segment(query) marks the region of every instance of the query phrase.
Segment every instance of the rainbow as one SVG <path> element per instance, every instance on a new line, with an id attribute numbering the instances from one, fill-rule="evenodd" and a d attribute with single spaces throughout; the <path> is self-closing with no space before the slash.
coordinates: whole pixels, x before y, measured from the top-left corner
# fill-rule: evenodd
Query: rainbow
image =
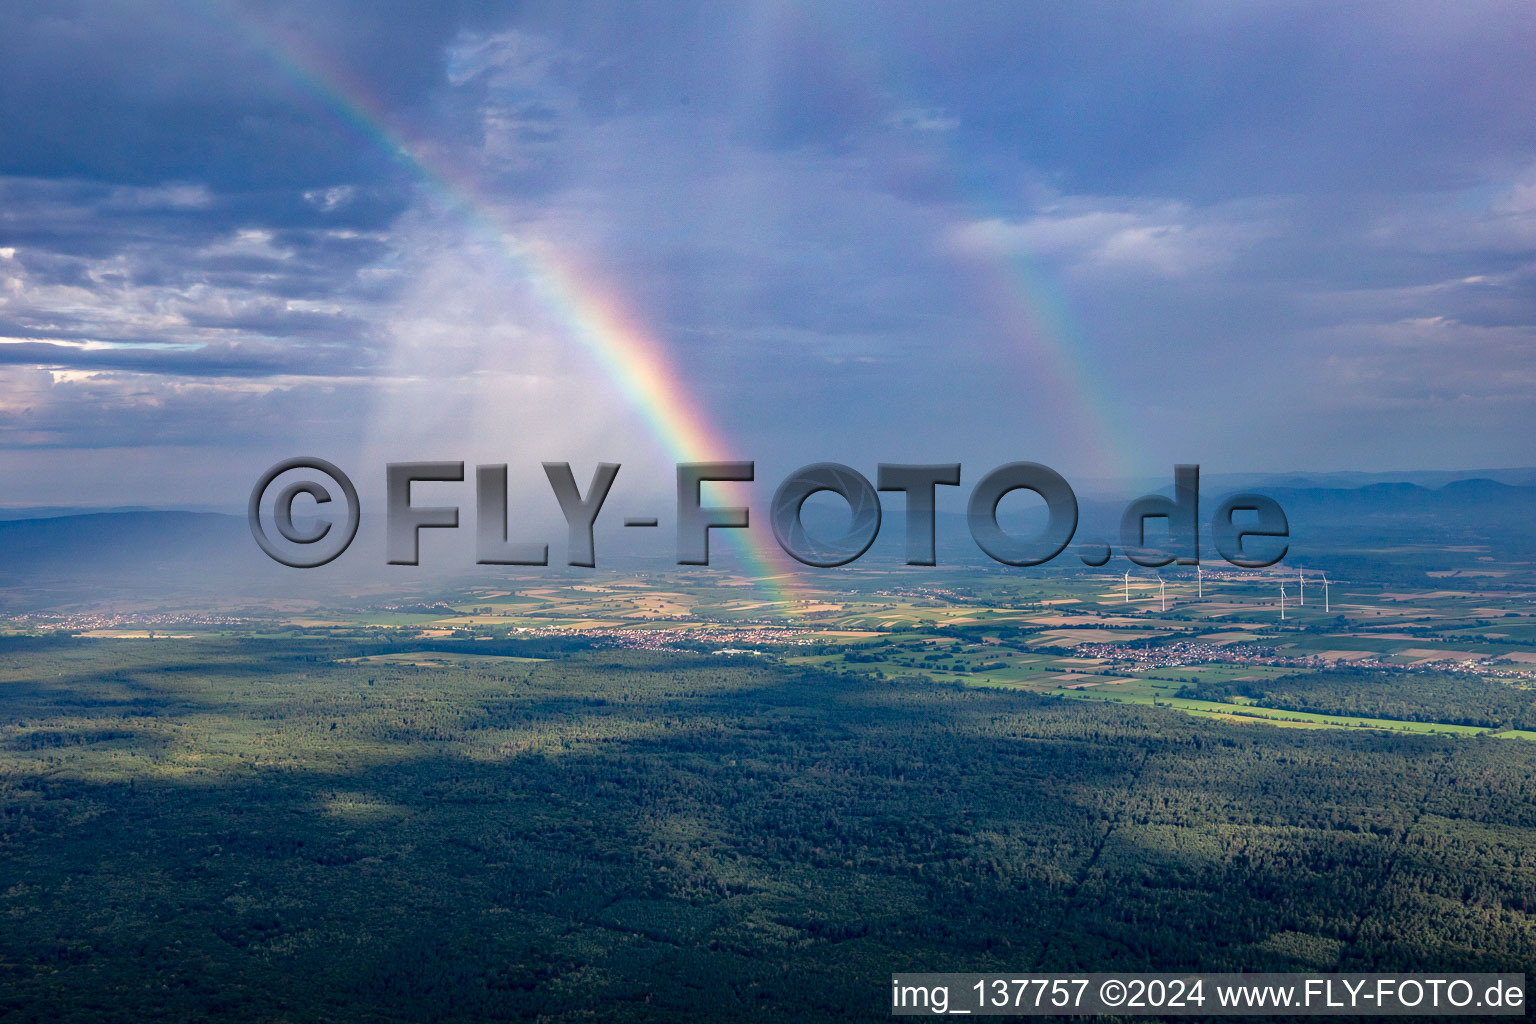
<path id="1" fill-rule="evenodd" d="M 1006 351 L 1031 359 L 1030 371 L 1043 370 L 1055 379 L 1051 392 L 1063 399 L 1077 440 L 1082 441 L 1093 470 L 1113 479 L 1127 480 L 1135 466 L 1144 465 L 1137 433 L 1127 428 L 1119 409 L 1125 405 L 1104 382 L 1065 290 L 1050 280 L 1045 271 L 1025 254 L 998 247 L 975 258 L 950 257 L 973 283 L 988 311 L 991 330 Z M 924 105 L 912 96 L 897 68 L 881 64 L 860 40 L 839 38 L 825 16 L 825 6 L 806 0 L 790 0 L 774 8 L 773 16 L 781 21 L 776 31 L 796 31 L 820 37 L 816 52 L 840 63 L 840 81 L 857 85 L 864 93 L 859 98 L 869 109 L 921 109 Z M 919 149 L 944 178 L 947 191 L 969 222 L 1007 221 L 1018 208 L 998 196 L 981 175 L 970 172 L 971 161 L 948 142 L 949 132 L 914 133 L 908 144 Z"/>
<path id="2" fill-rule="evenodd" d="M 732 446 L 712 428 L 686 392 L 682 378 L 669 363 L 664 349 L 614 297 L 579 275 L 548 246 L 519 240 L 511 225 L 503 223 L 494 205 L 482 198 L 475 183 L 425 147 L 414 146 L 392 126 L 383 106 L 363 86 L 296 38 L 280 38 L 218 0 L 206 0 L 190 8 L 216 22 L 215 27 L 249 44 L 322 106 L 406 170 L 432 193 L 435 199 L 466 222 L 507 258 L 573 338 L 583 345 L 610 380 L 646 422 L 652 434 L 676 463 L 725 459 Z M 794 612 L 798 600 L 792 567 L 764 529 L 723 531 L 737 547 L 750 574 L 786 612 Z"/>
<path id="3" fill-rule="evenodd" d="M 1127 454 L 1132 442 L 1100 385 L 1096 389 L 1092 370 L 1079 345 L 1072 344 L 1074 322 L 1066 303 L 1041 282 L 1040 274 L 1024 256 L 997 254 L 982 264 L 979 283 L 995 312 L 994 329 L 1009 340 L 1015 351 L 1026 349 L 1040 359 L 1056 380 L 1056 393 L 1071 396 L 1075 433 L 1090 448 L 1095 461 L 1093 469 L 1109 479 L 1127 480 L 1135 463 Z"/>

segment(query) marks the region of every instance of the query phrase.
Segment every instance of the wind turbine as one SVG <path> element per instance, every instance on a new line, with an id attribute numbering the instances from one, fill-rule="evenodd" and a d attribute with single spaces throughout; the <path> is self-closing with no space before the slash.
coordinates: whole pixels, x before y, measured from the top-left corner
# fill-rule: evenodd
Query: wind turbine
<path id="1" fill-rule="evenodd" d="M 1203 569 L 1197 564 L 1197 596 L 1203 599 Z"/>
<path id="2" fill-rule="evenodd" d="M 1129 603 L 1129 572 L 1128 569 L 1125 573 L 1125 603 Z"/>
<path id="3" fill-rule="evenodd" d="M 1304 606 L 1304 576 L 1302 570 L 1298 568 L 1298 576 L 1300 595 L 1298 604 Z"/>
<path id="4" fill-rule="evenodd" d="M 1281 581 L 1280 588 L 1280 617 L 1283 622 L 1285 618 L 1285 603 L 1286 593 L 1284 583 Z"/>
<path id="5" fill-rule="evenodd" d="M 1159 574 L 1158 579 L 1160 590 L 1160 596 L 1162 605 L 1161 610 L 1166 613 L 1166 603 L 1165 582 Z"/>
<path id="6" fill-rule="evenodd" d="M 1326 573 L 1322 573 L 1322 583 L 1324 588 L 1325 606 L 1325 614 L 1329 613 L 1328 580 L 1327 582 Z"/>

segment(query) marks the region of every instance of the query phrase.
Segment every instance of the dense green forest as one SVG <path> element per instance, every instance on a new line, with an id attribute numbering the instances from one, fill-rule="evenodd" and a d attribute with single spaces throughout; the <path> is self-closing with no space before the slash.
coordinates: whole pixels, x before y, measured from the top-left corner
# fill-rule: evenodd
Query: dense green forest
<path id="1" fill-rule="evenodd" d="M 1204 681 L 1185 687 L 1179 695 L 1200 699 L 1226 701 L 1236 698 L 1254 700 L 1268 707 L 1297 711 L 1527 730 L 1536 729 L 1536 690 L 1513 685 L 1498 678 L 1461 672 L 1337 668 L 1287 675 L 1274 679 Z"/>
<path id="2" fill-rule="evenodd" d="M 265 1020 L 393 1021 L 523 1016 L 551 1020 L 887 1019 L 885 991 L 892 970 L 1531 970 L 1536 958 L 1536 745 L 1516 741 L 1224 724 L 1169 711 L 791 668 L 773 659 L 631 652 L 524 650 L 466 643 L 418 664 L 373 642 L 316 638 L 3 641 L 0 658 L 0 1016 L 20 1021 Z"/>

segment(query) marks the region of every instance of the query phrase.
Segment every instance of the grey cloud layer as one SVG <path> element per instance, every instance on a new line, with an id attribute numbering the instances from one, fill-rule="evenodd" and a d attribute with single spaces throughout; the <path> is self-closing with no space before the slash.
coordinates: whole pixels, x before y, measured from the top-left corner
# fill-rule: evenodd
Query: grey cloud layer
<path id="1" fill-rule="evenodd" d="M 1072 460 L 1083 442 L 1084 390 L 1120 418 L 1119 440 L 1144 472 L 1177 458 L 1224 461 L 1236 469 L 1529 462 L 1531 366 L 1536 366 L 1535 24 L 1524 4 L 1261 6 L 903 5 L 242 4 L 191 15 L 179 4 L 9 6 L 0 17 L 0 283 L 0 445 L 283 445 L 309 418 L 336 436 L 367 434 L 402 374 L 445 403 L 490 372 L 546 381 L 551 396 L 587 377 L 609 407 L 624 405 L 559 310 L 542 307 L 511 259 L 286 60 L 307 52 L 369 99 L 429 163 L 471 183 L 492 219 L 561 249 L 665 345 L 699 405 L 743 449 L 852 459 L 894 457 L 877 439 L 894 436 L 933 459 L 948 451 Z"/>

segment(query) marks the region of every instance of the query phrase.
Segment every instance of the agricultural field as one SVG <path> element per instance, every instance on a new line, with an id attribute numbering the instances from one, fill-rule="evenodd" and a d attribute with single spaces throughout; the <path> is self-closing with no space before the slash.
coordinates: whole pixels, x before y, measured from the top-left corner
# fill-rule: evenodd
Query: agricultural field
<path id="1" fill-rule="evenodd" d="M 1329 581 L 1325 596 L 1322 573 L 1232 570 L 1205 572 L 1197 581 L 1185 570 L 1116 577 L 1104 572 L 1057 573 L 1022 580 L 996 571 L 932 570 L 926 584 L 909 573 L 866 569 L 813 578 L 755 581 L 701 574 L 661 579 L 594 574 L 562 585 L 537 576 L 525 586 L 471 587 L 408 606 L 396 604 L 285 619 L 269 636 L 330 635 L 411 641 L 538 642 L 552 645 L 765 656 L 807 669 L 851 671 L 879 678 L 1022 690 L 1058 698 L 1166 706 L 1195 715 L 1320 727 L 1527 735 L 1536 684 L 1536 582 L 1518 574 L 1439 576 L 1421 591 Z M 1354 680 L 1370 676 L 1378 708 L 1354 700 L 1345 714 L 1271 698 L 1260 682 L 1319 673 L 1330 679 L 1346 668 Z M 1392 686 L 1410 692 L 1449 673 L 1461 686 L 1438 720 L 1427 711 L 1397 712 Z M 1483 694 L 1505 709 L 1501 717 L 1467 718 L 1463 704 Z M 81 631 L 76 635 L 145 637 L 147 630 L 130 619 L 114 627 Z M 1280 584 L 1287 586 L 1284 619 L 1280 607 Z M 1450 582 L 1475 583 L 1475 589 L 1451 589 Z"/>

